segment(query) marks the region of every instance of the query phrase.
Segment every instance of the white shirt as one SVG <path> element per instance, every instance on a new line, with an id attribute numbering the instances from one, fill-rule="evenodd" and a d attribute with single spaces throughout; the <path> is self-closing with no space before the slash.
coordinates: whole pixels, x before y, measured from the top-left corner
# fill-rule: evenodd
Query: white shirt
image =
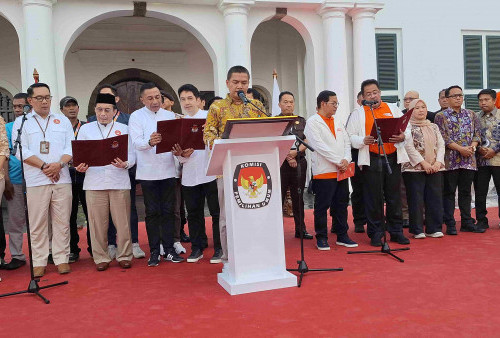
<path id="1" fill-rule="evenodd" d="M 33 111 L 27 115 L 27 119 L 24 124 L 21 139 L 23 157 L 24 161 L 30 157 L 35 156 L 43 161 L 47 163 L 60 162 L 63 155 L 67 155 L 72 156 L 71 140 L 74 140 L 74 134 L 71 122 L 63 114 L 50 112 L 46 118 L 44 119 Z M 52 184 L 61 184 L 72 183 L 67 165 L 61 169 L 59 181 L 54 183 L 43 173 L 41 169 L 24 163 L 24 168 L 26 183 L 27 187 L 33 187 Z M 14 123 L 12 133 L 12 140 L 17 140 L 18 130 L 21 126 L 23 116 L 19 116 Z M 40 143 L 44 141 L 49 142 L 49 154 L 40 154 Z M 20 151 L 18 150 L 16 156 L 20 161 Z M 46 132 L 44 136 L 42 130 Z"/>
<path id="2" fill-rule="evenodd" d="M 208 163 L 209 155 L 209 151 L 207 147 L 205 150 L 196 150 L 187 158 L 180 156 L 177 157 L 182 165 L 183 163 L 181 184 L 184 186 L 194 186 L 210 182 L 217 178 L 214 176 L 207 176 L 206 171 Z M 192 116 L 185 114 L 182 118 L 191 119 L 206 119 L 208 112 L 204 110 L 199 110 L 196 114 Z"/>
<path id="3" fill-rule="evenodd" d="M 151 147 L 148 142 L 152 133 L 157 131 L 157 122 L 159 121 L 176 119 L 173 112 L 165 110 L 161 108 L 155 113 L 151 111 L 148 108 L 144 107 L 132 113 L 129 122 L 129 134 L 131 137 L 133 145 L 136 151 L 136 158 L 137 164 L 136 179 L 141 180 L 161 180 L 176 177 L 176 172 L 175 168 L 174 157 L 171 152 L 166 153 L 156 154 L 156 147 Z"/>
<path id="4" fill-rule="evenodd" d="M 83 189 L 86 190 L 122 190 L 131 188 L 129 175 L 127 169 L 118 168 L 110 164 L 109 165 L 96 167 L 89 167 L 85 174 Z M 78 140 L 100 140 L 107 137 L 109 132 L 109 137 L 114 137 L 128 134 L 128 127 L 124 124 L 118 122 L 110 123 L 105 126 L 95 121 L 83 125 L 80 129 L 78 136 Z M 131 167 L 135 164 L 135 154 L 130 137 L 128 139 L 128 166 Z M 126 159 L 120 159 L 124 161 Z"/>

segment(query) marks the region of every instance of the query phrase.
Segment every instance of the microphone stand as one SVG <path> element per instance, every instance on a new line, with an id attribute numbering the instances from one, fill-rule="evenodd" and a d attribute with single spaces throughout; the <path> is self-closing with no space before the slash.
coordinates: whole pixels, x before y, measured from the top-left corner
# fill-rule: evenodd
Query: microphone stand
<path id="1" fill-rule="evenodd" d="M 314 272 L 321 271 L 343 271 L 343 268 L 317 269 L 309 269 L 305 260 L 304 249 L 304 228 L 301 223 L 300 228 L 300 235 L 301 255 L 301 259 L 297 261 L 298 267 L 297 269 L 287 269 L 287 271 L 296 271 L 300 273 L 299 278 L 297 286 L 301 288 L 302 281 L 305 273 L 312 271 Z M 300 161 L 297 161 L 297 192 L 299 196 L 299 200 L 303 200 L 303 191 L 301 187 L 300 176 L 301 178 L 301 166 Z M 299 151 L 299 146 L 304 145 L 308 149 L 313 152 L 315 151 L 311 146 L 306 143 L 296 134 L 292 131 L 290 131 L 290 134 L 295 136 L 296 139 L 295 144 L 297 151 Z M 302 204 L 299 208 L 299 219 L 302 221 L 304 218 L 304 207 Z"/>
<path id="2" fill-rule="evenodd" d="M 17 150 L 17 147 L 19 147 L 21 167 L 23 196 L 24 198 L 24 207 L 27 233 L 29 256 L 31 278 L 28 286 L 27 290 L 20 291 L 3 294 L 0 294 L 0 298 L 19 294 L 23 294 L 27 293 L 34 294 L 41 298 L 45 304 L 49 304 L 51 302 L 40 293 L 40 289 L 45 289 L 57 286 L 62 285 L 68 284 L 68 281 L 52 284 L 40 287 L 38 284 L 39 278 L 34 278 L 34 272 L 32 254 L 32 250 L 30 228 L 29 218 L 28 211 L 26 189 L 26 184 L 24 170 L 21 137 L 22 132 L 24 124 L 27 119 L 26 114 L 23 114 L 22 121 L 20 128 L 18 129 L 18 133 L 13 150 L 11 155 L 14 156 Z"/>
<path id="3" fill-rule="evenodd" d="M 385 160 L 385 166 L 387 167 L 387 171 L 391 176 L 392 170 L 389 163 L 382 138 L 380 128 L 378 127 L 376 119 L 373 110 L 373 105 L 377 103 L 374 102 L 366 105 L 370 106 L 369 107 L 374 121 L 374 125 L 376 129 L 377 135 L 378 150 L 379 150 L 378 166 L 380 169 L 380 185 L 381 209 L 384 210 L 384 203 L 383 176 L 382 156 L 380 155 L 382 149 L 383 156 Z M 405 261 L 391 252 L 398 251 L 403 251 L 410 250 L 410 248 L 405 248 L 391 249 L 387 241 L 387 225 L 385 219 L 384 213 L 382 213 L 382 218 L 381 220 L 383 232 L 383 241 L 382 245 L 381 250 L 349 251 L 346 253 L 349 254 L 381 253 L 389 255 L 401 262 Z"/>

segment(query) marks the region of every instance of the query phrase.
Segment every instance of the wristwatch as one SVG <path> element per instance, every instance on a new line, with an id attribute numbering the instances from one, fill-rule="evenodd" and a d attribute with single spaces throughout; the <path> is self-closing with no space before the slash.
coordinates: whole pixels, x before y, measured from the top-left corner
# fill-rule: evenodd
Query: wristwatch
<path id="1" fill-rule="evenodd" d="M 43 170 L 47 164 L 45 161 L 40 168 L 40 170 Z"/>
<path id="2" fill-rule="evenodd" d="M 62 161 L 60 163 L 61 168 L 63 168 L 68 164 Z"/>

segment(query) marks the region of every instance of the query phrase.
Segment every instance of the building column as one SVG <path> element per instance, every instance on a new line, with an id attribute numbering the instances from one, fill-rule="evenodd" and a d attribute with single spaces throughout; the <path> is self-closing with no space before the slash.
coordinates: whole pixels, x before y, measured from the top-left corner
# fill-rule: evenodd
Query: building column
<path id="1" fill-rule="evenodd" d="M 33 77 L 33 71 L 36 67 L 40 77 L 40 81 L 49 85 L 53 97 L 52 104 L 52 111 L 57 112 L 59 111 L 58 107 L 59 99 L 54 47 L 54 36 L 52 26 L 52 7 L 56 0 L 23 0 L 24 28 L 24 55 L 21 55 L 21 61 L 25 66 L 25 72 L 22 79 L 23 85 L 23 90 L 25 90 L 34 82 Z"/>
<path id="2" fill-rule="evenodd" d="M 223 0 L 219 3 L 219 7 L 224 16 L 226 44 L 226 65 L 227 71 L 231 66 L 240 65 L 246 67 L 250 72 L 251 68 L 250 45 L 250 38 L 248 35 L 248 15 L 250 7 L 255 1 L 229 1 L 227 2 Z"/>
<path id="3" fill-rule="evenodd" d="M 374 22 L 376 13 L 383 7 L 380 3 L 377 7 L 369 4 L 364 8 L 357 4 L 355 9 L 354 9 L 348 13 L 352 17 L 353 23 L 353 49 L 354 71 L 354 92 L 357 93 L 362 82 L 367 79 L 377 79 L 376 47 L 375 34 L 375 26 Z"/>
<path id="4" fill-rule="evenodd" d="M 319 12 L 322 18 L 323 23 L 325 60 L 325 83 L 326 89 L 336 92 L 340 105 L 337 112 L 345 120 L 350 112 L 351 102 L 349 84 L 349 72 L 346 33 L 346 21 L 345 23 L 346 14 L 353 5 L 347 2 L 345 3 L 325 3 L 321 8 Z"/>

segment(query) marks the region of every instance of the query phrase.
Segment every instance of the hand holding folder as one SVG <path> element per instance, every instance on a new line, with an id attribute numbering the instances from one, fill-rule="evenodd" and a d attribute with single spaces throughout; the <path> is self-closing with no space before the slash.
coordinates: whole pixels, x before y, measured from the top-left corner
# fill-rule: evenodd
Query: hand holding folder
<path id="1" fill-rule="evenodd" d="M 354 176 L 355 170 L 355 166 L 356 164 L 354 162 L 350 162 L 347 169 L 345 172 L 342 172 L 338 171 L 337 176 L 337 181 L 341 181 L 347 178 Z"/>
<path id="2" fill-rule="evenodd" d="M 73 162 L 74 167 L 77 167 L 79 164 L 84 163 L 90 167 L 97 166 L 105 166 L 111 164 L 118 158 L 123 161 L 128 161 L 128 134 L 118 136 L 100 140 L 72 140 Z"/>
<path id="3" fill-rule="evenodd" d="M 184 118 L 180 119 L 159 121 L 157 123 L 157 132 L 161 134 L 162 141 L 156 145 L 156 153 L 158 154 L 172 151 L 174 145 L 179 144 L 182 149 L 187 149 L 191 148 L 195 150 L 201 150 L 205 149 L 205 145 L 203 141 L 203 130 L 206 120 L 204 119 L 195 119 Z"/>

